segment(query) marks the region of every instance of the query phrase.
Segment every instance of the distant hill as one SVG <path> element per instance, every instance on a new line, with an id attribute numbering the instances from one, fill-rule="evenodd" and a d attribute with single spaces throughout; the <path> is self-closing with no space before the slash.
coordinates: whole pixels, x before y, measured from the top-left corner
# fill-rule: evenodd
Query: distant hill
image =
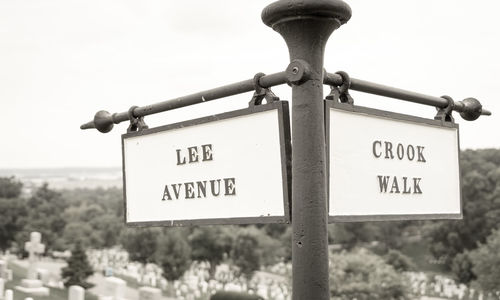
<path id="1" fill-rule="evenodd" d="M 33 189 L 40 186 L 45 183 L 48 183 L 50 188 L 57 189 L 95 188 L 101 187 L 105 188 L 122 186 L 122 169 L 117 166 L 112 168 L 51 168 L 29 169 L 0 169 L 0 177 L 9 177 L 13 176 L 19 180 L 24 184 L 24 194 L 31 194 Z"/>

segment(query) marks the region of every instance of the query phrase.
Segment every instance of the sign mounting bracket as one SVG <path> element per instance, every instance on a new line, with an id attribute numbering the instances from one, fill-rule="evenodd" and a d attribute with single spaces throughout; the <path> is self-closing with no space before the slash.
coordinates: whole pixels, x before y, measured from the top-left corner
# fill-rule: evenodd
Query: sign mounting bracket
<path id="1" fill-rule="evenodd" d="M 131 106 L 129 110 L 128 111 L 128 116 L 130 120 L 130 124 L 127 130 L 127 133 L 138 131 L 140 131 L 144 129 L 148 129 L 148 125 L 145 123 L 144 118 L 143 116 L 137 117 L 134 116 L 134 110 L 139 107 L 137 106 Z"/>
<path id="2" fill-rule="evenodd" d="M 454 119 L 452 115 L 452 114 L 455 104 L 454 100 L 449 96 L 445 95 L 440 98 L 446 99 L 448 101 L 448 105 L 446 107 L 442 108 L 437 108 L 437 113 L 435 117 L 434 118 L 435 120 L 439 120 L 443 122 L 449 122 L 454 123 Z"/>
<path id="3" fill-rule="evenodd" d="M 256 74 L 255 75 L 253 79 L 253 83 L 255 91 L 249 103 L 249 107 L 255 106 L 257 105 L 261 105 L 264 99 L 269 103 L 280 101 L 280 98 L 275 95 L 271 90 L 270 88 L 266 88 L 260 85 L 260 79 L 265 76 L 265 74 L 261 72 Z"/>

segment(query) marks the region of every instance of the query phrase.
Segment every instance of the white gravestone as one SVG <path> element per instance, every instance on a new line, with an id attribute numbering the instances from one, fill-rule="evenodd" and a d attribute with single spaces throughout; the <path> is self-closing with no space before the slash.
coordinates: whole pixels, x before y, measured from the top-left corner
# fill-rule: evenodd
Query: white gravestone
<path id="1" fill-rule="evenodd" d="M 107 277 L 105 280 L 105 284 L 104 289 L 105 287 L 104 295 L 101 296 L 112 297 L 111 299 L 116 300 L 120 300 L 124 299 L 125 290 L 126 286 L 126 282 L 123 280 L 119 278 L 113 277 Z"/>
<path id="2" fill-rule="evenodd" d="M 13 300 L 13 291 L 9 289 L 10 290 L 7 290 L 5 291 L 4 300 Z"/>
<path id="3" fill-rule="evenodd" d="M 68 300 L 84 300 L 85 296 L 85 292 L 84 288 L 76 285 L 73 285 L 69 287 Z"/>
<path id="4" fill-rule="evenodd" d="M 6 274 L 6 281 L 12 281 L 13 279 L 13 271 L 9 269 L 7 269 Z"/>
<path id="5" fill-rule="evenodd" d="M 162 296 L 161 290 L 156 288 L 150 287 L 143 287 L 139 288 L 139 300 L 160 300 Z"/>
<path id="6" fill-rule="evenodd" d="M 38 261 L 37 254 L 42 254 L 45 250 L 45 245 L 41 243 L 41 234 L 38 232 L 32 232 L 30 235 L 30 241 L 25 243 L 25 249 L 29 254 L 29 266 L 27 275 L 27 279 L 37 279 L 37 263 Z"/>
<path id="7" fill-rule="evenodd" d="M 4 295 L 5 281 L 3 278 L 0 278 L 0 299 L 4 299 Z"/>
<path id="8" fill-rule="evenodd" d="M 42 281 L 42 284 L 46 286 L 49 284 L 50 278 L 50 273 L 47 269 L 37 268 L 36 271 L 36 278 Z"/>
<path id="9" fill-rule="evenodd" d="M 7 262 L 5 260 L 1 260 L 0 258 L 0 278 L 6 279 L 7 275 Z"/>
<path id="10" fill-rule="evenodd" d="M 20 291 L 26 293 L 41 296 L 47 296 L 50 294 L 50 290 L 48 288 L 44 287 L 42 281 L 37 278 L 37 263 L 38 259 L 37 255 L 44 253 L 45 249 L 45 245 L 41 243 L 41 234 L 38 232 L 31 232 L 30 237 L 30 241 L 25 243 L 25 249 L 29 254 L 29 263 L 27 275 L 27 279 L 22 279 L 20 286 L 16 286 L 15 288 Z"/>

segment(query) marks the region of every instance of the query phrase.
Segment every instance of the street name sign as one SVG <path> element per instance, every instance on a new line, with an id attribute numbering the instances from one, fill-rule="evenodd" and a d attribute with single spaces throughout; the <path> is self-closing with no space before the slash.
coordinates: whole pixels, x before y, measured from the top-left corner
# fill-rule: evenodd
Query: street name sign
<path id="1" fill-rule="evenodd" d="M 405 220 L 428 219 L 462 219 L 461 190 L 459 162 L 459 146 L 458 125 L 452 122 L 446 122 L 421 118 L 331 101 L 326 101 L 326 118 L 329 160 L 328 164 L 329 174 L 329 222 L 344 221 Z"/>
<path id="2" fill-rule="evenodd" d="M 125 224 L 135 226 L 155 225 L 170 226 L 179 226 L 201 224 L 288 223 L 290 214 L 289 201 L 290 189 L 289 185 L 290 167 L 290 137 L 288 103 L 283 101 L 263 105 L 251 106 L 249 108 L 155 128 L 128 133 L 122 136 L 124 193 L 125 203 Z"/>

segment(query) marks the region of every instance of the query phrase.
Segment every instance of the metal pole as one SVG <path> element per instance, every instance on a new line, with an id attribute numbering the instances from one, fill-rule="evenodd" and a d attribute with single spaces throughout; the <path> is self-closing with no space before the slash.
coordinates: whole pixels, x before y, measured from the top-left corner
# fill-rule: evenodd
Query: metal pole
<path id="1" fill-rule="evenodd" d="M 323 67 L 324 49 L 329 36 L 336 29 L 349 20 L 351 13 L 350 7 L 340 0 L 316 0 L 302 1 L 280 0 L 264 8 L 262 15 L 263 22 L 282 35 L 287 44 L 292 62 L 286 71 L 292 84 L 292 195 L 292 266 L 293 276 L 292 295 L 294 300 L 330 300 L 328 264 L 328 248 L 327 225 L 328 220 L 327 205 L 325 131 L 323 93 Z M 299 75 L 294 80 L 294 75 Z"/>

